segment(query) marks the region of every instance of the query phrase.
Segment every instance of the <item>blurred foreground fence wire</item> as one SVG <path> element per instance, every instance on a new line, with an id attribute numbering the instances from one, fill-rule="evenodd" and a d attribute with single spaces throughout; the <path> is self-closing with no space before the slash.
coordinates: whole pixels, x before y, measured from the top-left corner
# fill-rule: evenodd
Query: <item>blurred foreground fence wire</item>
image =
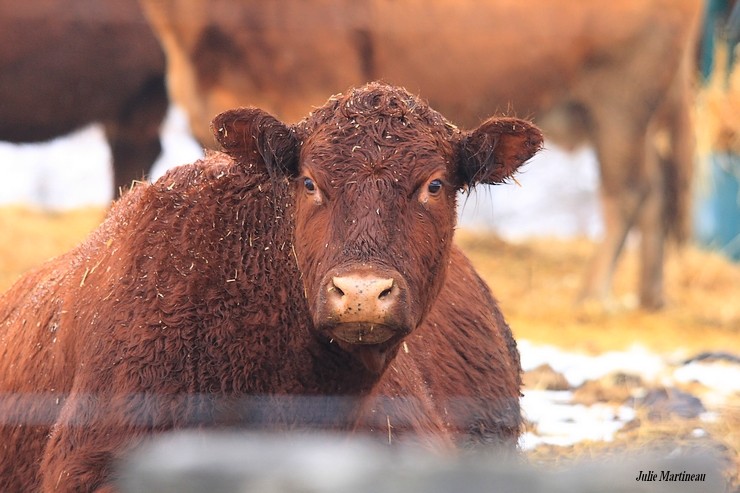
<path id="1" fill-rule="evenodd" d="M 364 426 L 384 428 L 388 426 L 396 430 L 414 429 L 414 413 L 424 404 L 414 396 L 395 397 L 377 396 L 370 398 L 329 395 L 269 395 L 227 396 L 203 393 L 162 394 L 142 392 L 114 394 L 76 393 L 74 404 L 77 414 L 64 422 L 70 426 L 89 426 L 138 427 L 163 429 L 217 425 L 257 430 L 312 429 L 352 429 L 357 423 L 357 406 L 368 406 L 372 413 L 361 420 Z M 64 392 L 30 393 L 0 392 L 0 426 L 54 426 L 70 395 Z M 481 419 L 474 410 L 487 409 L 491 413 L 485 420 L 490 423 L 497 416 L 502 426 L 517 427 L 519 399 L 510 398 L 493 401 L 471 397 L 456 397 L 444 399 L 445 418 L 448 424 L 464 429 L 477 428 Z"/>
<path id="2" fill-rule="evenodd" d="M 637 456 L 610 457 L 609 461 L 593 461 L 571 464 L 566 468 L 554 470 L 504 459 L 494 453 L 467 455 L 456 458 L 444 457 L 410 447 L 390 448 L 358 438 L 351 439 L 334 435 L 201 434 L 189 432 L 162 436 L 138 450 L 119 469 L 119 488 L 125 493 L 153 492 L 206 493 L 347 493 L 525 492 L 571 493 L 662 492 L 725 492 L 718 459 L 706 454 L 681 454 L 656 451 Z"/>

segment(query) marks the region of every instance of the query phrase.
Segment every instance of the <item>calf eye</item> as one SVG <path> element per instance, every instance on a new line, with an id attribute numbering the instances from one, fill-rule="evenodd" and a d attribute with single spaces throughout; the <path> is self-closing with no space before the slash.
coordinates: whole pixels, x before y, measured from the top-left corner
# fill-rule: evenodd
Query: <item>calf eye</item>
<path id="1" fill-rule="evenodd" d="M 310 178 L 305 178 L 304 181 L 304 186 L 306 190 L 310 193 L 312 193 L 316 191 L 316 187 L 314 181 Z"/>
<path id="2" fill-rule="evenodd" d="M 428 192 L 431 194 L 436 194 L 441 190 L 442 186 L 442 181 L 439 179 L 435 179 L 428 183 Z"/>

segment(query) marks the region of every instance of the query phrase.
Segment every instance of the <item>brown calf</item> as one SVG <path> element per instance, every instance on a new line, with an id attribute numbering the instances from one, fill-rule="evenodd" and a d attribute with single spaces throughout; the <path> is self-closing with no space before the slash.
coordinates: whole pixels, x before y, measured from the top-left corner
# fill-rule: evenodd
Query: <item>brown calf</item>
<path id="1" fill-rule="evenodd" d="M 395 87 L 372 84 L 334 98 L 297 125 L 287 126 L 259 109 L 233 109 L 216 118 L 213 128 L 226 153 L 210 153 L 204 160 L 172 170 L 153 185 L 137 186 L 116 203 L 106 220 L 82 245 L 24 277 L 0 301 L 0 449 L 0 486 L 7 491 L 90 491 L 108 484 L 115 457 L 153 432 L 193 426 L 256 426 L 279 429 L 321 426 L 339 430 L 369 430 L 386 439 L 413 433 L 442 444 L 495 442 L 514 445 L 519 432 L 519 360 L 514 340 L 491 294 L 460 251 L 452 245 L 457 190 L 466 185 L 502 182 L 542 146 L 541 132 L 524 120 L 491 118 L 470 133 L 458 130 L 422 101 Z M 305 400 L 315 403 L 306 418 Z"/>

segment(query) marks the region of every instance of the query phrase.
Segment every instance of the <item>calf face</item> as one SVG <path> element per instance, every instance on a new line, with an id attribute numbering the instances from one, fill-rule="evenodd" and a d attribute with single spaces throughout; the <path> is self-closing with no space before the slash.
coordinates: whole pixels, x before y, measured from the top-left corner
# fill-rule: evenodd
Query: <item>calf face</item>
<path id="1" fill-rule="evenodd" d="M 335 97 L 293 127 L 285 125 L 258 109 L 235 109 L 219 115 L 213 122 L 214 133 L 226 152 L 245 164 L 263 162 L 273 179 L 290 179 L 295 221 L 294 248 L 316 334 L 360 358 L 369 369 L 380 372 L 402 339 L 418 326 L 436 298 L 445 277 L 455 223 L 457 190 L 480 182 L 501 183 L 542 146 L 541 132 L 528 122 L 512 118 L 491 118 L 471 132 L 460 131 L 420 100 L 399 88 L 374 83 Z"/>

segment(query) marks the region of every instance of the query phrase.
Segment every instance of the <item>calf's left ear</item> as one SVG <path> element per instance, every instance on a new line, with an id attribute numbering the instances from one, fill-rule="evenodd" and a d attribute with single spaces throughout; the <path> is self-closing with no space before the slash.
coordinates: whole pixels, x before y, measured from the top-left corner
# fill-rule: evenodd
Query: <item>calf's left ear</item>
<path id="1" fill-rule="evenodd" d="M 223 112 L 215 117 L 211 124 L 211 129 L 216 139 L 224 151 L 239 162 L 250 163 L 264 163 L 270 176 L 281 174 L 291 176 L 297 173 L 297 166 L 299 147 L 299 143 L 291 128 L 264 111 L 256 108 L 238 108 Z"/>
<path id="2" fill-rule="evenodd" d="M 511 177 L 517 169 L 541 149 L 543 144 L 542 132 L 534 125 L 527 121 L 515 118 L 509 118 L 493 117 L 482 123 L 477 129 L 463 133 L 457 145 L 458 170 L 462 183 L 471 186 L 479 183 L 496 184 L 505 182 L 507 178 Z"/>

